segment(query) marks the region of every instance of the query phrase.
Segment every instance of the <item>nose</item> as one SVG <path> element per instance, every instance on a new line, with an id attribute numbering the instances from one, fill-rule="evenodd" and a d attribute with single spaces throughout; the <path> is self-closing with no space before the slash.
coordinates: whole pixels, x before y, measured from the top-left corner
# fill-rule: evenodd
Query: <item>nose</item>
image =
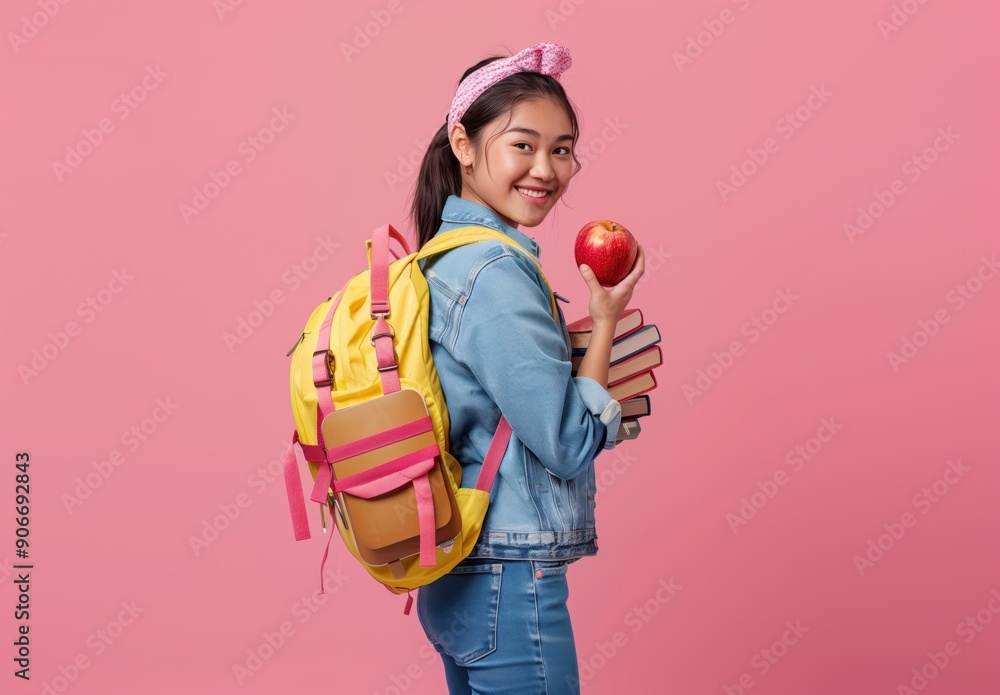
<path id="1" fill-rule="evenodd" d="M 534 158 L 532 167 L 530 171 L 531 176 L 542 181 L 550 181 L 554 176 L 554 168 L 545 153 L 540 153 Z"/>

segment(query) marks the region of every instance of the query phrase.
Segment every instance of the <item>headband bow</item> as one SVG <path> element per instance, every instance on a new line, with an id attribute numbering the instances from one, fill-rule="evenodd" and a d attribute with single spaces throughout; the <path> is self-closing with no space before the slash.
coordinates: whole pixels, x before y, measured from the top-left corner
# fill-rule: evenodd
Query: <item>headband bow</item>
<path id="1" fill-rule="evenodd" d="M 469 106 L 487 89 L 505 77 L 521 72 L 536 72 L 559 79 L 560 75 L 573 64 L 569 49 L 552 43 L 542 42 L 527 48 L 510 57 L 496 60 L 473 72 L 461 82 L 456 91 L 448 116 L 448 131 L 461 120 Z"/>

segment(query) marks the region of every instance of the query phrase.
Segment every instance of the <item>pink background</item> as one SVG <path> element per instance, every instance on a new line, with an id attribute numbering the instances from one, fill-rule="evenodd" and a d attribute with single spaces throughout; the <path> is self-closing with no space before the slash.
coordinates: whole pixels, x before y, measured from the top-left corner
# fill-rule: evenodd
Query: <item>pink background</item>
<path id="1" fill-rule="evenodd" d="M 1000 690 L 1000 564 L 997 557 L 997 316 L 1000 281 L 984 262 L 997 254 L 997 175 L 995 10 L 987 2 L 647 2 L 241 3 L 220 14 L 210 1 L 149 3 L 15 1 L 1 11 L 4 146 L 0 230 L 4 318 L 0 560 L 0 689 L 4 692 L 137 693 L 444 692 L 443 672 L 416 619 L 336 544 L 329 567 L 346 579 L 324 605 L 309 613 L 300 602 L 316 591 L 321 542 L 294 543 L 281 480 L 271 477 L 292 429 L 286 354 L 313 308 L 364 266 L 364 240 L 374 227 L 391 222 L 404 233 L 414 164 L 445 116 L 457 80 L 468 66 L 496 51 L 506 55 L 542 40 L 570 46 L 575 63 L 562 80 L 580 114 L 582 171 L 553 215 L 535 230 L 549 279 L 570 300 L 569 319 L 585 315 L 589 294 L 571 259 L 574 234 L 587 219 L 611 216 L 631 229 L 647 249 L 647 271 L 632 300 L 662 330 L 664 361 L 641 437 L 597 458 L 600 553 L 570 568 L 570 602 L 585 693 L 896 693 L 901 684 L 918 691 L 980 695 Z M 13 678 L 14 454 L 27 449 L 32 458 L 31 682 Z M 232 161 L 237 172 L 200 213 L 185 220 L 181 210 Z M 224 529 L 196 553 L 190 542 L 218 517 Z M 226 345 L 225 336 L 251 317 L 257 325 L 242 343 Z M 267 658 L 240 680 L 233 666 L 247 667 L 249 649 Z M 726 195 L 717 187 L 742 165 L 747 176 Z M 268 143 L 250 159 L 245 140 L 262 130 Z M 95 147 L 77 145 L 104 120 L 106 131 Z M 906 339 L 917 342 L 906 363 L 891 363 Z M 742 498 L 761 507 L 738 524 Z M 317 237 L 340 246 L 333 258 L 317 248 Z M 35 349 L 53 357 L 29 374 Z M 859 205 L 878 217 L 859 230 Z"/>

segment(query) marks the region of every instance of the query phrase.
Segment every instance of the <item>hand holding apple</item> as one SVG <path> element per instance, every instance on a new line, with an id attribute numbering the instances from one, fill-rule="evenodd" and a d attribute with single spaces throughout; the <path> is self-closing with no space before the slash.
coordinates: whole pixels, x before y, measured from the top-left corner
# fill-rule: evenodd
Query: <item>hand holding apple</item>
<path id="1" fill-rule="evenodd" d="M 601 280 L 589 262 L 579 263 L 580 256 L 578 256 L 578 268 L 583 279 L 587 284 L 591 294 L 588 308 L 592 323 L 596 327 L 599 323 L 615 325 L 629 303 L 635 287 L 644 272 L 645 256 L 642 246 L 636 242 L 636 251 L 632 267 L 627 269 L 624 276 L 617 280 L 613 286 L 607 287 Z M 600 255 L 589 257 L 592 259 Z"/>
<path id="2" fill-rule="evenodd" d="M 578 233 L 575 244 L 575 258 L 577 266 L 585 264 L 592 269 L 601 285 L 609 286 L 616 284 L 625 278 L 635 263 L 638 246 L 634 237 L 623 225 L 610 220 L 600 219 L 586 223 Z"/>

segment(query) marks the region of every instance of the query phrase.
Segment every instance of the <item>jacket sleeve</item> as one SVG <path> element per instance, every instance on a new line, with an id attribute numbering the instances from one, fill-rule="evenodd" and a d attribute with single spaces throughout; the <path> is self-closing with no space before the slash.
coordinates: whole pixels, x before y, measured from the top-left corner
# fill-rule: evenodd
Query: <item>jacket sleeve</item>
<path id="1" fill-rule="evenodd" d="M 620 404 L 597 382 L 589 377 L 571 376 L 572 368 L 561 327 L 552 317 L 549 297 L 536 279 L 536 271 L 512 251 L 488 260 L 476 273 L 462 307 L 452 352 L 457 360 L 469 368 L 509 422 L 513 432 L 537 457 L 546 470 L 563 479 L 571 479 L 582 473 L 602 449 L 613 449 L 621 417 Z"/>

